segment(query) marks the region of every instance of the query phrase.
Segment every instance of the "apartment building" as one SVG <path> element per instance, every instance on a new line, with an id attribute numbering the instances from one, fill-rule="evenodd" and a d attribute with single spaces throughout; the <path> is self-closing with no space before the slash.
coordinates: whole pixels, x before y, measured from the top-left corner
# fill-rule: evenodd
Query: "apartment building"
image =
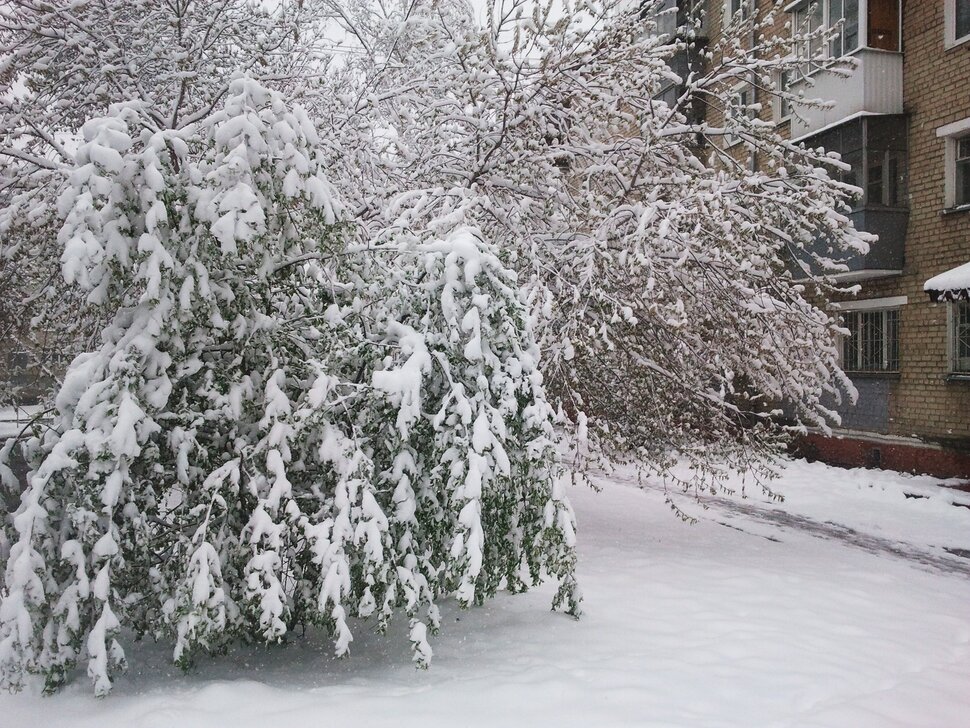
<path id="1" fill-rule="evenodd" d="M 842 343 L 843 366 L 859 392 L 858 404 L 839 406 L 842 424 L 831 437 L 813 433 L 800 444 L 803 453 L 841 465 L 881 467 L 953 477 L 970 477 L 970 0 L 794 0 L 777 8 L 771 32 L 779 35 L 830 27 L 835 35 L 829 41 L 790 45 L 792 56 L 806 58 L 805 71 L 777 77 L 776 83 L 807 97 L 831 100 L 829 108 L 800 109 L 798 114 L 776 97 L 758 99 L 755 87 L 734 89 L 738 106 L 761 103 L 761 118 L 772 121 L 785 137 L 839 152 L 852 169 L 843 178 L 864 191 L 851 216 L 857 227 L 880 237 L 867 254 L 848 259 L 842 282 L 858 286 L 858 293 L 839 302 L 849 336 Z M 680 16 L 693 10 L 704 16 L 698 46 L 716 41 L 736 14 L 765 14 L 777 4 L 772 0 L 680 0 Z M 819 55 L 854 58 L 854 67 L 846 75 L 814 69 L 811 60 Z M 687 54 L 673 65 L 685 65 L 692 60 Z"/>

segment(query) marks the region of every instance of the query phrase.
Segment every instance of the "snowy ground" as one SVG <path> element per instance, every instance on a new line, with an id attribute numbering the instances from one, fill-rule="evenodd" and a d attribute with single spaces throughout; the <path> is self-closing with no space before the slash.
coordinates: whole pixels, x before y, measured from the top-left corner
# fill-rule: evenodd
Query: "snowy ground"
<path id="1" fill-rule="evenodd" d="M 132 669 L 106 700 L 95 700 L 83 679 L 55 698 L 38 698 L 36 691 L 0 698 L 1 726 L 131 728 L 362 726 L 553 726 L 736 727 L 961 728 L 970 725 L 970 507 L 970 495 L 941 489 L 931 480 L 875 471 L 848 471 L 795 462 L 777 485 L 788 497 L 781 506 L 753 497 L 745 501 L 712 498 L 698 525 L 687 526 L 671 515 L 658 488 L 637 489 L 622 475 L 605 482 L 602 494 L 578 488 L 572 495 L 581 526 L 581 572 L 586 614 L 579 622 L 549 611 L 550 587 L 517 597 L 501 596 L 484 608 L 466 612 L 448 611 L 430 671 L 413 670 L 402 633 L 381 639 L 359 628 L 351 659 L 333 660 L 326 640 L 316 638 L 287 649 L 253 649 L 207 662 L 187 677 L 168 664 L 162 648 L 131 648 Z"/>

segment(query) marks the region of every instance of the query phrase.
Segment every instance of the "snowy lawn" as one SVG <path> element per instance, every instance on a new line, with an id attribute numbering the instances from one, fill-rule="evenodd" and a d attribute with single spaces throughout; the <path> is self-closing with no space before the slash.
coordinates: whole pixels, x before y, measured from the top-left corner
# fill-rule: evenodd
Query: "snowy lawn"
<path id="1" fill-rule="evenodd" d="M 602 494 L 578 488 L 571 493 L 580 523 L 580 578 L 585 594 L 585 616 L 579 621 L 548 611 L 551 585 L 521 596 L 502 595 L 485 607 L 464 612 L 447 608 L 430 671 L 413 670 L 404 633 L 381 639 L 358 624 L 350 659 L 333 660 L 330 643 L 321 634 L 284 650 L 254 648 L 204 662 L 187 676 L 168 664 L 165 648 L 145 645 L 130 648 L 131 669 L 107 699 L 95 700 L 83 678 L 53 698 L 40 698 L 36 686 L 20 695 L 0 695 L 0 726 L 134 728 L 360 726 L 607 726 L 736 727 L 957 728 L 970 725 L 970 518 L 969 495 L 939 488 L 931 479 L 794 462 L 777 485 L 788 500 L 776 506 L 755 495 L 744 501 L 710 498 L 708 510 L 691 509 L 702 521 L 689 527 L 672 516 L 657 485 L 638 490 L 622 474 L 603 481 Z"/>

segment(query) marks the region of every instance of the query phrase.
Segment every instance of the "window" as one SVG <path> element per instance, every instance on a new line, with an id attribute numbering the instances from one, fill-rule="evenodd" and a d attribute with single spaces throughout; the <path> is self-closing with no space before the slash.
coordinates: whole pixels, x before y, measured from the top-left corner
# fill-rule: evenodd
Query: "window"
<path id="1" fill-rule="evenodd" d="M 755 103 L 753 86 L 748 85 L 736 87 L 734 94 L 730 97 L 728 105 L 725 110 L 726 116 L 725 125 L 745 128 L 745 123 L 739 120 L 743 117 L 753 120 L 757 115 L 753 104 Z M 726 134 L 725 139 L 727 146 L 731 146 L 741 141 L 740 137 L 730 134 Z"/>
<path id="2" fill-rule="evenodd" d="M 827 27 L 839 27 L 838 33 L 830 43 L 830 55 L 834 57 L 840 57 L 856 49 L 858 45 L 859 35 L 859 0 L 828 0 L 828 14 Z"/>
<path id="3" fill-rule="evenodd" d="M 970 301 L 956 301 L 951 304 L 952 338 L 953 343 L 952 360 L 952 371 L 960 373 L 970 373 Z"/>
<path id="4" fill-rule="evenodd" d="M 843 315 L 843 324 L 850 334 L 843 338 L 842 357 L 842 369 L 847 372 L 897 372 L 899 368 L 899 309 L 878 309 L 872 310 L 846 311 Z"/>
<path id="5" fill-rule="evenodd" d="M 946 32 L 945 43 L 947 47 L 970 41 L 970 0 L 945 0 L 945 22 Z"/>
<path id="6" fill-rule="evenodd" d="M 905 117 L 896 115 L 866 117 L 848 122 L 805 142 L 812 147 L 822 146 L 827 151 L 839 153 L 843 162 L 851 168 L 841 172 L 841 181 L 863 189 L 863 195 L 855 208 L 908 208 L 908 160 Z"/>
<path id="7" fill-rule="evenodd" d="M 865 139 L 866 189 L 865 203 L 867 207 L 904 207 L 908 206 L 907 195 L 907 152 L 906 125 L 904 121 L 890 117 L 874 117 L 867 120 L 864 126 Z"/>
<path id="8" fill-rule="evenodd" d="M 853 52 L 861 46 L 896 52 L 900 50 L 900 0 L 816 0 L 800 4 L 793 12 L 793 32 L 799 36 L 830 30 L 834 34 L 827 46 L 823 48 L 823 39 L 819 37 L 796 43 L 796 55 L 807 60 L 823 57 L 840 57 Z M 864 15 L 866 34 L 861 35 L 861 19 Z M 970 0 L 950 0 L 959 3 L 970 4 Z M 805 74 L 811 70 L 810 64 L 806 63 Z"/>
<path id="9" fill-rule="evenodd" d="M 868 0 L 867 24 L 868 28 L 868 47 L 890 51 L 899 51 L 900 21 L 899 0 Z"/>
<path id="10" fill-rule="evenodd" d="M 824 23 L 824 11 L 825 7 L 822 2 L 813 2 L 795 11 L 793 28 L 796 35 L 802 38 L 795 45 L 796 56 L 807 61 L 802 68 L 802 73 L 806 75 L 812 71 L 811 60 L 818 59 L 822 54 L 823 42 L 819 32 Z M 813 36 L 808 38 L 804 36 Z"/>
<path id="11" fill-rule="evenodd" d="M 955 39 L 959 40 L 966 39 L 970 34 L 970 0 L 956 0 L 955 5 Z"/>
<path id="12" fill-rule="evenodd" d="M 678 28 L 699 25 L 702 31 L 706 21 L 703 0 L 680 0 L 677 3 L 677 13 L 676 15 Z"/>
<path id="13" fill-rule="evenodd" d="M 944 144 L 945 186 L 945 195 L 944 204 L 945 208 L 964 208 L 970 206 L 970 117 L 937 129 L 937 136 L 943 139 Z"/>
<path id="14" fill-rule="evenodd" d="M 680 24 L 680 6 L 676 0 L 640 0 L 640 18 L 646 20 L 647 32 L 653 37 L 663 35 L 672 37 L 677 34 Z"/>
<path id="15" fill-rule="evenodd" d="M 954 172 L 954 202 L 955 206 L 970 205 L 970 136 L 954 140 L 955 153 Z"/>
<path id="16" fill-rule="evenodd" d="M 749 18 L 751 14 L 753 0 L 726 0 L 725 5 L 725 14 L 730 17 L 733 21 L 738 19 L 745 20 Z"/>
<path id="17" fill-rule="evenodd" d="M 793 33 L 798 36 L 817 34 L 816 36 L 796 43 L 796 57 L 816 60 L 826 57 L 840 57 L 857 49 L 859 45 L 859 8 L 860 0 L 815 0 L 796 9 L 793 15 Z M 835 32 L 826 49 L 822 35 L 827 28 Z M 811 72 L 811 63 L 806 63 L 802 70 L 805 75 Z"/>
<path id="18" fill-rule="evenodd" d="M 789 97 L 791 93 L 792 70 L 786 69 L 775 74 L 775 86 L 779 95 L 775 99 L 775 116 L 776 122 L 782 122 L 788 119 L 792 116 L 792 103 Z"/>

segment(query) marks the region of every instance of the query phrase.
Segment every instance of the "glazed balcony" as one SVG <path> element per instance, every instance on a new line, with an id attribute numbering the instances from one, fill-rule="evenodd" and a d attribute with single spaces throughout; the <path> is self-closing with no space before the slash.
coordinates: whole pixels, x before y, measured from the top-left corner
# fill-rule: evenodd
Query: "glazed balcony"
<path id="1" fill-rule="evenodd" d="M 839 153 L 850 169 L 841 174 L 842 181 L 860 188 L 861 193 L 850 216 L 856 228 L 878 236 L 867 254 L 854 256 L 842 261 L 849 269 L 841 277 L 847 280 L 859 280 L 900 274 L 904 266 L 906 233 L 909 215 L 908 200 L 908 172 L 907 119 L 902 115 L 857 117 L 805 140 L 806 144 Z M 814 247 L 819 254 L 832 255 L 825 240 L 819 240 Z"/>

